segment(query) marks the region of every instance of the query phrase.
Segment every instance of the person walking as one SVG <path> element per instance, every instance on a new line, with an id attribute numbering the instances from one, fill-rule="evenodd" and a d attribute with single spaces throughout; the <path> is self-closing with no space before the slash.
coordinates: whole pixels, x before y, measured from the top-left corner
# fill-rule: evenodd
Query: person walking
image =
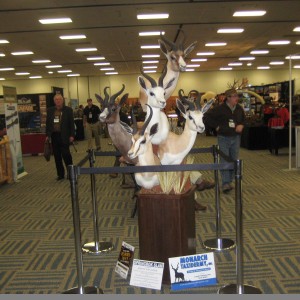
<path id="1" fill-rule="evenodd" d="M 245 121 L 245 114 L 243 109 L 238 103 L 239 98 L 236 90 L 233 88 L 225 91 L 225 98 L 223 103 L 215 107 L 207 112 L 204 116 L 204 121 L 205 125 L 209 126 L 216 129 L 219 148 L 225 155 L 229 157 L 233 160 L 237 160 L 239 155 L 241 136 L 244 127 Z M 234 170 L 221 170 L 222 182 L 222 192 L 227 193 L 233 189 L 232 182 L 234 178 Z M 220 162 L 222 163 L 226 163 L 225 159 L 221 157 Z"/>
<path id="2" fill-rule="evenodd" d="M 88 98 L 90 99 L 87 99 L 87 106 L 84 108 L 83 113 L 83 124 L 86 129 L 86 137 L 88 140 L 88 150 L 93 148 L 93 143 L 92 139 L 94 135 L 94 139 L 95 137 L 96 150 L 100 150 L 101 149 L 100 142 L 100 127 L 99 116 L 101 112 L 100 108 L 92 103 L 92 99 Z"/>
<path id="3" fill-rule="evenodd" d="M 52 145 L 55 162 L 57 173 L 57 181 L 64 179 L 65 174 L 65 170 L 63 164 L 63 160 L 66 167 L 73 164 L 72 157 L 69 146 L 74 140 L 75 134 L 75 130 L 73 112 L 72 108 L 65 106 L 63 96 L 60 94 L 56 94 L 53 99 L 55 104 L 55 106 L 48 108 L 47 112 L 46 125 L 46 140 L 51 141 Z"/>

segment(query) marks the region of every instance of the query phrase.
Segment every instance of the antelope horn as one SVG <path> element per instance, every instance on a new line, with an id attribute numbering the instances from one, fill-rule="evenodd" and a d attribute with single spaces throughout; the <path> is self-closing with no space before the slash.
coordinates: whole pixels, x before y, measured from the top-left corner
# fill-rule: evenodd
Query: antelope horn
<path id="1" fill-rule="evenodd" d="M 178 93 L 179 93 L 179 97 L 182 103 L 188 105 L 189 109 L 189 110 L 193 111 L 195 110 L 195 106 L 194 103 L 188 100 L 187 100 L 185 96 L 183 96 L 184 91 L 181 88 Z"/>
<path id="2" fill-rule="evenodd" d="M 186 37 L 184 31 L 181 29 L 178 30 L 181 31 L 183 35 L 183 40 L 180 42 L 178 47 L 180 51 L 181 50 L 184 51 L 184 44 L 186 40 Z"/>
<path id="3" fill-rule="evenodd" d="M 163 41 L 172 49 L 170 50 L 174 50 L 174 52 L 177 48 L 176 44 L 172 42 L 167 39 L 161 34 L 160 36 Z"/>
<path id="4" fill-rule="evenodd" d="M 137 122 L 132 108 L 131 113 L 132 126 L 133 130 L 132 135 L 136 134 L 138 129 L 137 126 Z"/>
<path id="5" fill-rule="evenodd" d="M 108 89 L 110 88 L 108 86 L 104 88 L 104 93 L 105 97 L 104 100 L 104 105 L 107 106 L 109 97 L 109 93 L 108 95 L 107 90 Z"/>
<path id="6" fill-rule="evenodd" d="M 145 73 L 144 72 L 141 66 L 140 70 L 144 78 L 145 77 L 151 84 L 152 88 L 156 87 L 157 85 L 156 81 L 151 77 Z"/>
<path id="7" fill-rule="evenodd" d="M 179 97 L 182 102 L 185 103 L 186 101 L 186 99 L 184 95 L 183 96 L 184 92 L 183 89 L 180 89 L 178 92 Z"/>
<path id="8" fill-rule="evenodd" d="M 194 103 L 195 103 L 197 110 L 199 110 L 200 111 L 202 107 L 201 105 L 201 101 L 199 97 L 197 97 L 197 98 Z"/>
<path id="9" fill-rule="evenodd" d="M 123 90 L 124 92 L 125 86 L 126 85 L 122 84 L 122 87 L 120 91 L 115 94 L 111 96 L 110 101 L 111 105 L 112 104 L 114 103 L 116 98 L 121 94 L 122 94 Z"/>
<path id="10" fill-rule="evenodd" d="M 150 113 L 149 116 L 143 125 L 141 130 L 140 133 L 141 136 L 145 134 L 144 133 L 151 120 L 153 114 L 153 110 L 152 107 L 147 104 L 146 104 L 149 108 L 150 109 Z"/>
<path id="11" fill-rule="evenodd" d="M 167 71 L 167 67 L 165 66 L 163 70 L 163 72 L 158 81 L 158 85 L 161 87 L 163 87 L 163 81 L 166 75 Z"/>

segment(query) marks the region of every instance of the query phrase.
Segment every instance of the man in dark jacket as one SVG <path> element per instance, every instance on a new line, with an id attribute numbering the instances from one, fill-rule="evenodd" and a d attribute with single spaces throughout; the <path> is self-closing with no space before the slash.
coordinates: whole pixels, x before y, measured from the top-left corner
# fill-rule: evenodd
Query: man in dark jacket
<path id="1" fill-rule="evenodd" d="M 204 124 L 216 129 L 218 140 L 218 144 L 220 149 L 224 154 L 228 156 L 233 160 L 237 160 L 239 155 L 240 141 L 242 131 L 244 127 L 245 119 L 245 114 L 243 109 L 238 103 L 239 98 L 236 89 L 230 89 L 225 92 L 226 98 L 222 104 L 215 107 L 204 115 Z M 234 178 L 234 170 L 221 170 L 222 180 L 222 189 L 224 193 L 228 193 L 229 191 L 233 189 L 232 182 Z M 221 156 L 221 162 L 226 162 Z"/>
<path id="2" fill-rule="evenodd" d="M 46 139 L 50 139 L 52 144 L 53 151 L 57 172 L 57 180 L 63 180 L 65 175 L 65 170 L 63 164 L 63 160 L 66 167 L 73 164 L 72 158 L 69 147 L 71 142 L 73 143 L 75 135 L 75 130 L 73 112 L 72 108 L 68 107 L 64 105 L 64 99 L 61 94 L 56 94 L 54 97 L 55 106 L 48 108 L 47 112 L 46 127 Z"/>

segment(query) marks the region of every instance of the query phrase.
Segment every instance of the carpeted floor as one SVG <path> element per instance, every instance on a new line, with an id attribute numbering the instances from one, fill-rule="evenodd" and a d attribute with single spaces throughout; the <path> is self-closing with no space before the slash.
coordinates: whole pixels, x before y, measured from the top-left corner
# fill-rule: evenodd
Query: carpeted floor
<path id="1" fill-rule="evenodd" d="M 22 293 L 27 294 L 55 294 L 60 293 L 77 285 L 77 280 L 70 187 L 68 179 L 57 183 L 53 158 L 48 164 L 41 155 L 24 157 L 24 166 L 28 174 L 17 183 L 0 185 L 0 294 Z M 300 294 L 300 171 L 288 171 L 288 160 L 287 149 L 281 150 L 278 156 L 271 155 L 268 150 L 252 151 L 241 149 L 240 158 L 244 161 L 243 184 L 244 236 L 244 283 L 253 285 L 261 289 L 263 293 L 274 294 Z M 112 251 L 98 256 L 84 255 L 84 281 L 86 286 L 98 286 L 107 294 L 171 294 L 170 286 L 164 285 L 160 291 L 134 287 L 129 285 L 129 280 L 124 280 L 114 273 L 114 269 L 122 241 L 126 242 L 136 247 L 135 257 L 139 258 L 138 217 L 130 217 L 135 202 L 131 198 L 133 190 L 120 188 L 122 176 L 113 179 L 106 175 L 96 175 L 100 239 L 111 241 L 116 249 Z M 202 246 L 202 241 L 215 237 L 215 202 L 213 189 L 197 193 L 199 201 L 208 207 L 206 212 L 196 212 L 197 253 L 207 252 Z M 215 253 L 218 284 L 213 286 L 184 290 L 175 293 L 208 294 L 216 294 L 219 287 L 236 281 L 235 250 Z M 89 175 L 81 175 L 78 182 L 82 237 L 83 243 L 93 240 L 92 206 L 91 201 L 90 179 Z M 235 240 L 235 212 L 234 193 L 227 195 L 221 194 L 223 236 Z M 85 156 L 86 140 L 77 144 L 78 153 L 71 148 L 75 165 Z M 198 135 L 196 147 L 209 147 L 216 144 L 216 138 Z M 96 158 L 96 166 L 113 166 L 113 157 Z M 195 156 L 197 162 L 209 163 L 213 161 L 210 154 L 200 154 Z M 108 143 L 110 139 L 102 139 L 102 151 L 114 150 Z M 203 176 L 207 179 L 213 179 L 213 171 L 205 171 Z"/>

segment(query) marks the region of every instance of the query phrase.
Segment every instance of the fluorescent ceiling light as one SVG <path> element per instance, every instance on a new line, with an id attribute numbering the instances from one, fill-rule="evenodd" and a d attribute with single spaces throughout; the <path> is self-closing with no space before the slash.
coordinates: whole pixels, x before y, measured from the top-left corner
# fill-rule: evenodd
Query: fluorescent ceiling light
<path id="1" fill-rule="evenodd" d="M 198 58 L 196 59 L 191 59 L 191 62 L 204 62 L 208 60 L 205 58 Z"/>
<path id="2" fill-rule="evenodd" d="M 79 48 L 75 49 L 77 53 L 78 52 L 84 52 L 97 51 L 98 49 L 94 47 L 90 47 L 92 48 Z"/>
<path id="3" fill-rule="evenodd" d="M 268 54 L 269 52 L 269 50 L 254 50 L 250 52 L 250 54 L 255 55 L 264 54 Z"/>
<path id="4" fill-rule="evenodd" d="M 0 53 L 0 57 L 4 57 L 6 55 L 4 53 Z"/>
<path id="5" fill-rule="evenodd" d="M 5 78 L 0 78 L 1 81 L 5 80 Z"/>
<path id="6" fill-rule="evenodd" d="M 296 32 L 300 32 L 300 26 L 296 27 L 292 30 Z"/>
<path id="7" fill-rule="evenodd" d="M 284 61 L 273 61 L 268 64 L 272 65 L 283 65 L 284 63 Z"/>
<path id="8" fill-rule="evenodd" d="M 196 70 L 192 68 L 188 68 L 184 71 L 187 72 L 192 72 Z"/>
<path id="9" fill-rule="evenodd" d="M 144 73 L 156 73 L 156 70 L 145 70 Z"/>
<path id="10" fill-rule="evenodd" d="M 101 71 L 112 71 L 115 69 L 112 67 L 108 68 L 100 68 Z"/>
<path id="11" fill-rule="evenodd" d="M 0 39 L 0 44 L 5 44 L 10 42 L 8 40 Z"/>
<path id="12" fill-rule="evenodd" d="M 53 71 L 49 71 L 48 74 L 53 74 L 54 72 Z"/>
<path id="13" fill-rule="evenodd" d="M 158 36 L 163 35 L 166 33 L 163 31 L 150 31 L 148 32 L 139 32 L 139 36 Z"/>
<path id="14" fill-rule="evenodd" d="M 143 69 L 155 69 L 159 67 L 156 66 L 143 66 Z"/>
<path id="15" fill-rule="evenodd" d="M 86 37 L 87 36 L 83 34 L 80 34 L 76 35 L 65 35 L 58 37 L 63 40 L 78 39 L 85 39 Z"/>
<path id="16" fill-rule="evenodd" d="M 28 78 L 33 79 L 38 79 L 43 77 L 41 76 L 31 76 Z"/>
<path id="17" fill-rule="evenodd" d="M 161 56 L 158 54 L 148 54 L 146 55 L 142 55 L 142 58 L 157 58 Z"/>
<path id="18" fill-rule="evenodd" d="M 300 59 L 300 55 L 293 55 L 289 56 L 284 57 L 287 59 Z"/>
<path id="19" fill-rule="evenodd" d="M 200 56 L 208 56 L 215 55 L 215 52 L 199 52 L 195 55 Z"/>
<path id="20" fill-rule="evenodd" d="M 232 68 L 230 67 L 221 67 L 219 70 L 223 71 L 232 70 Z"/>
<path id="21" fill-rule="evenodd" d="M 300 70 L 300 65 L 295 65 L 294 68 L 299 68 Z"/>
<path id="22" fill-rule="evenodd" d="M 0 71 L 8 71 L 15 70 L 15 68 L 11 67 L 7 67 L 5 68 L 0 68 Z"/>
<path id="23" fill-rule="evenodd" d="M 27 72 L 17 72 L 14 74 L 20 76 L 23 75 L 28 75 L 31 73 Z"/>
<path id="24" fill-rule="evenodd" d="M 142 44 L 141 49 L 157 49 L 161 47 L 158 45 L 143 45 Z"/>
<path id="25" fill-rule="evenodd" d="M 35 54 L 31 51 L 21 51 L 17 52 L 12 52 L 11 54 L 16 56 L 19 55 L 28 55 Z"/>
<path id="26" fill-rule="evenodd" d="M 228 44 L 224 42 L 212 42 L 211 43 L 207 43 L 204 45 L 209 47 L 210 46 L 225 46 Z"/>
<path id="27" fill-rule="evenodd" d="M 110 65 L 110 63 L 108 62 L 102 62 L 100 63 L 94 63 L 95 66 L 101 66 Z"/>
<path id="28" fill-rule="evenodd" d="M 102 56 L 96 56 L 94 57 L 87 57 L 87 60 L 103 60 L 106 58 Z"/>
<path id="29" fill-rule="evenodd" d="M 299 45 L 300 45 L 300 41 L 297 41 L 296 44 Z"/>
<path id="30" fill-rule="evenodd" d="M 187 65 L 185 66 L 189 68 L 200 67 L 200 64 L 187 64 Z"/>
<path id="31" fill-rule="evenodd" d="M 51 61 L 52 60 L 45 59 L 43 60 L 33 60 L 32 63 L 50 63 Z"/>
<path id="32" fill-rule="evenodd" d="M 77 77 L 81 75 L 79 73 L 75 73 L 73 74 L 67 74 L 68 77 Z"/>
<path id="33" fill-rule="evenodd" d="M 252 66 L 252 63 L 247 63 L 247 66 Z"/>
<path id="34" fill-rule="evenodd" d="M 228 66 L 241 66 L 244 64 L 240 62 L 234 62 L 232 63 L 228 63 Z"/>
<path id="35" fill-rule="evenodd" d="M 63 66 L 61 65 L 49 65 L 44 67 L 48 68 L 60 68 Z"/>
<path id="36" fill-rule="evenodd" d="M 169 18 L 169 14 L 167 13 L 162 13 L 158 14 L 139 14 L 137 15 L 137 19 L 141 20 L 144 19 L 165 19 Z"/>
<path id="37" fill-rule="evenodd" d="M 222 29 L 218 29 L 217 33 L 241 33 L 245 30 L 242 28 L 220 28 Z"/>
<path id="38" fill-rule="evenodd" d="M 151 60 L 149 61 L 142 61 L 142 63 L 147 64 L 151 64 L 160 62 L 157 60 Z"/>
<path id="39" fill-rule="evenodd" d="M 238 59 L 242 61 L 243 60 L 255 60 L 255 57 L 241 57 Z"/>
<path id="40" fill-rule="evenodd" d="M 258 16 L 262 16 L 266 14 L 266 11 L 262 10 L 251 10 L 247 11 L 237 11 L 232 15 L 235 17 L 241 17 Z"/>
<path id="41" fill-rule="evenodd" d="M 109 75 L 117 75 L 119 73 L 117 72 L 107 72 L 104 74 Z"/>
<path id="42" fill-rule="evenodd" d="M 70 23 L 72 22 L 71 18 L 50 18 L 48 19 L 41 19 L 38 21 L 42 24 L 55 24 L 66 23 Z"/>
<path id="43" fill-rule="evenodd" d="M 59 70 L 56 72 L 61 73 L 72 73 L 72 70 Z"/>
<path id="44" fill-rule="evenodd" d="M 270 67 L 268 66 L 258 66 L 257 69 L 270 69 Z"/>
<path id="45" fill-rule="evenodd" d="M 268 45 L 285 45 L 290 44 L 290 41 L 288 40 L 272 40 L 274 41 L 270 41 L 269 40 Z"/>

